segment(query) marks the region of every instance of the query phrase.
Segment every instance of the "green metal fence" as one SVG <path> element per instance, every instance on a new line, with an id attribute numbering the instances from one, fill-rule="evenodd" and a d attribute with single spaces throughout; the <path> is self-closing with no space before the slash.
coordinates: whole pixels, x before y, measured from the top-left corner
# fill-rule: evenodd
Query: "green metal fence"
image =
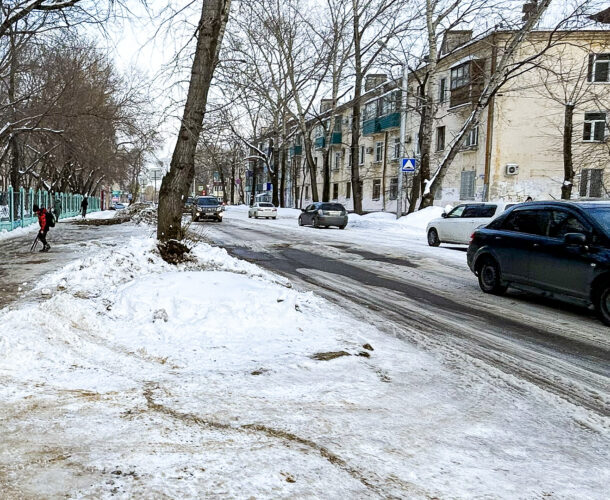
<path id="1" fill-rule="evenodd" d="M 27 190 L 23 188 L 14 191 L 9 185 L 8 191 L 0 191 L 0 231 L 10 231 L 19 227 L 24 227 L 37 222 L 37 217 L 33 210 L 33 204 L 53 211 L 56 217 L 59 211 L 59 220 L 81 214 L 81 203 L 84 197 L 82 195 L 67 193 L 51 193 L 43 190 L 35 191 L 31 189 Z M 87 213 L 100 211 L 100 199 L 96 197 L 88 197 L 88 206 Z"/>

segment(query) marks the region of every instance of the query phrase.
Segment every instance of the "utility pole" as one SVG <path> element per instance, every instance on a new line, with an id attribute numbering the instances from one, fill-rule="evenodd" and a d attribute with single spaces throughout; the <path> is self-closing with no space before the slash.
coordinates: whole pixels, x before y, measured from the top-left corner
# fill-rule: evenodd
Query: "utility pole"
<path id="1" fill-rule="evenodd" d="M 400 148 L 401 158 L 406 157 L 406 128 L 407 106 L 408 78 L 408 66 L 405 61 L 402 65 L 403 73 L 402 77 L 401 102 L 400 140 Z M 402 216 L 403 182 L 404 173 L 402 171 L 402 162 L 401 160 L 399 165 L 398 180 L 397 206 L 396 215 L 396 219 L 398 219 Z"/>

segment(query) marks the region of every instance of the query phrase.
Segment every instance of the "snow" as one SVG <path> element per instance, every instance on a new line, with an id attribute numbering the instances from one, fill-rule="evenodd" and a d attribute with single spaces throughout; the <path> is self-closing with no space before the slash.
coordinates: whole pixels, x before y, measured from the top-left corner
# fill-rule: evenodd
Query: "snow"
<path id="1" fill-rule="evenodd" d="M 310 292 L 297 291 L 286 281 L 249 263 L 232 258 L 224 250 L 201 243 L 193 249 L 193 260 L 175 267 L 164 263 L 156 251 L 154 239 L 134 236 L 111 251 L 93 251 L 43 279 L 21 307 L 0 310 L 0 488 L 7 497 L 149 498 L 256 497 L 532 498 L 551 495 L 558 498 L 604 498 L 608 481 L 608 423 L 582 410 L 576 414 L 572 406 L 507 376 L 492 381 L 471 365 L 446 366 L 430 353 L 377 330 L 375 325 L 362 323 Z M 396 223 L 381 215 L 359 217 L 351 233 L 368 235 L 382 227 L 422 228 L 429 213 Z M 313 360 L 312 354 L 334 351 L 350 354 L 328 361 Z M 294 224 L 294 213 L 280 211 L 280 218 Z M 243 208 L 226 211 L 243 217 Z M 52 297 L 41 296 L 42 290 L 51 290 Z"/>
<path id="2" fill-rule="evenodd" d="M 112 210 L 104 210 L 106 211 L 101 211 L 89 213 L 87 214 L 86 219 L 93 219 L 97 220 L 102 219 L 110 219 L 114 218 L 117 213 L 120 213 L 120 211 Z"/>

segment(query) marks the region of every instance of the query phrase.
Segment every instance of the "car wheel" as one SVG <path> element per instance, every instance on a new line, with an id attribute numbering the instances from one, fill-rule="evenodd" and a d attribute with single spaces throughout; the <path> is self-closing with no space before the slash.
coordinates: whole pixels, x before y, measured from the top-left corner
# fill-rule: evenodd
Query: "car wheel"
<path id="1" fill-rule="evenodd" d="M 276 220 L 278 218 L 276 217 L 272 217 L 273 220 Z"/>
<path id="2" fill-rule="evenodd" d="M 316 228 L 320 228 L 319 221 L 317 217 L 316 217 L 314 218 L 313 219 L 313 227 Z"/>
<path id="3" fill-rule="evenodd" d="M 299 226 L 303 226 L 303 223 L 302 218 L 300 215 L 298 219 L 298 224 Z"/>
<path id="4" fill-rule="evenodd" d="M 478 279 L 480 288 L 483 292 L 497 295 L 501 295 L 506 292 L 508 286 L 503 284 L 501 278 L 501 273 L 499 265 L 492 257 L 486 257 L 478 267 Z"/>
<path id="5" fill-rule="evenodd" d="M 252 218 L 252 216 L 249 212 L 248 214 L 248 218 Z"/>
<path id="6" fill-rule="evenodd" d="M 435 228 L 431 228 L 428 232 L 427 238 L 429 246 L 435 247 L 439 246 L 441 242 L 438 236 L 437 230 Z"/>
<path id="7" fill-rule="evenodd" d="M 340 227 L 338 228 L 342 230 L 345 229 L 346 225 L 342 225 L 337 227 Z"/>
<path id="8" fill-rule="evenodd" d="M 610 285 L 606 284 L 601 286 L 595 298 L 595 308 L 600 319 L 605 325 L 610 326 Z"/>

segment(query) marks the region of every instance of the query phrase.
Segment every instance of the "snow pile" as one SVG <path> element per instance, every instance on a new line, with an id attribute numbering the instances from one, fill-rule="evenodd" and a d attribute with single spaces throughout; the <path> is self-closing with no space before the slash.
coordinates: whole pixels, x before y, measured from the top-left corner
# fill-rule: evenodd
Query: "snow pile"
<path id="1" fill-rule="evenodd" d="M 432 220 L 441 216 L 443 209 L 439 207 L 433 206 L 412 213 L 397 219 L 395 214 L 386 212 L 378 212 L 367 214 L 363 216 L 355 214 L 349 214 L 349 221 L 348 228 L 353 228 L 361 230 L 377 230 L 387 232 L 402 233 L 414 237 L 425 237 L 426 226 Z"/>
<path id="2" fill-rule="evenodd" d="M 17 309 L 0 311 L 0 483 L 0 491 L 9 498 L 48 497 L 122 498 L 283 497 L 368 498 L 494 497 L 503 498 L 544 496 L 602 498 L 606 486 L 607 441 L 604 436 L 573 421 L 562 406 L 513 382 L 484 380 L 484 373 L 469 366 L 447 368 L 431 355 L 354 319 L 319 297 L 292 289 L 286 281 L 230 256 L 223 250 L 202 243 L 193 249 L 193 261 L 172 267 L 158 256 L 153 239 L 133 238 L 111 252 L 90 254 L 44 280 L 31 296 L 37 299 Z M 48 289 L 53 296 L 40 298 L 42 289 Z"/>

